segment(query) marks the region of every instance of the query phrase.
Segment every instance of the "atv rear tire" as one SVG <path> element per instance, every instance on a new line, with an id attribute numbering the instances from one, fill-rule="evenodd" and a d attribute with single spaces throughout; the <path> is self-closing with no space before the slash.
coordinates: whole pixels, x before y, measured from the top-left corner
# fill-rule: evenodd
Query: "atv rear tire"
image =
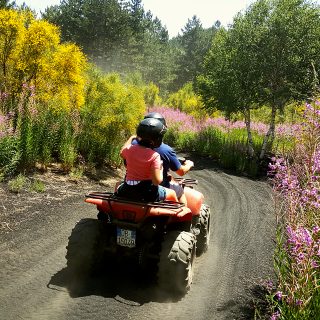
<path id="1" fill-rule="evenodd" d="M 68 269 L 74 274 L 84 274 L 91 273 L 94 269 L 94 268 L 101 259 L 102 257 L 102 226 L 101 221 L 95 219 L 91 219 L 87 218 L 79 221 L 75 226 L 69 238 L 67 247 L 67 252 L 66 256 Z"/>
<path id="2" fill-rule="evenodd" d="M 195 256 L 196 244 L 196 239 L 195 235 L 189 232 L 181 231 L 171 231 L 166 234 L 162 243 L 162 249 L 160 253 L 160 257 L 158 273 L 158 283 L 160 288 L 166 291 L 181 294 L 187 293 L 192 282 L 193 274 L 193 264 Z"/>
<path id="3" fill-rule="evenodd" d="M 199 256 L 205 252 L 206 252 L 209 246 L 210 234 L 210 210 L 209 206 L 205 205 L 202 205 L 200 212 L 200 232 L 197 237 L 196 253 L 198 257 Z"/>

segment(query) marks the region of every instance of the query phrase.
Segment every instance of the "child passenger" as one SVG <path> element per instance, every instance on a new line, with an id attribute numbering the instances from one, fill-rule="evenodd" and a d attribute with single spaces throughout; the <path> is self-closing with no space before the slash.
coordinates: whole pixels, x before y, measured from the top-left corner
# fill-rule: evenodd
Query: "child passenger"
<path id="1" fill-rule="evenodd" d="M 118 187 L 116 194 L 118 196 L 127 198 L 131 200 L 151 202 L 165 200 L 166 196 L 166 188 L 159 186 L 163 179 L 162 162 L 158 153 L 153 150 L 161 145 L 165 133 L 167 129 L 158 119 L 149 118 L 141 120 L 137 128 L 137 136 L 131 136 L 123 146 L 120 153 L 121 157 L 126 161 L 126 174 L 125 181 Z M 133 139 L 137 139 L 138 144 L 132 144 Z"/>

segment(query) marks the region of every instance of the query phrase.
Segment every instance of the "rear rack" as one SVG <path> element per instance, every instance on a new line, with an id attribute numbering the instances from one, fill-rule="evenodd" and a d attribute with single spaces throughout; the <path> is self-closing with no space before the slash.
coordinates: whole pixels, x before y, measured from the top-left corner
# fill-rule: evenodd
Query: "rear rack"
<path id="1" fill-rule="evenodd" d="M 178 202 L 166 200 L 159 202 L 149 202 L 135 201 L 131 200 L 121 197 L 115 196 L 114 193 L 108 192 L 93 192 L 86 195 L 84 196 L 87 198 L 91 198 L 105 200 L 110 204 L 110 201 L 132 204 L 141 206 L 152 207 L 157 207 L 171 209 L 177 209 L 181 208 L 185 206 L 185 204 Z"/>

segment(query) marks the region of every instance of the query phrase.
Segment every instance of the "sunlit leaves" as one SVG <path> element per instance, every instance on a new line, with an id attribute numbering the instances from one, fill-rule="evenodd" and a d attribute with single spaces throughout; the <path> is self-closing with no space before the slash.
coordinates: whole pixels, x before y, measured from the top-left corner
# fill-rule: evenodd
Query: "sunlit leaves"
<path id="1" fill-rule="evenodd" d="M 10 98 L 13 106 L 15 105 L 24 83 L 35 86 L 37 101 L 53 108 L 58 109 L 72 110 L 74 108 L 79 108 L 84 102 L 85 73 L 87 66 L 86 57 L 76 45 L 69 43 L 60 44 L 60 32 L 58 27 L 44 20 L 37 20 L 30 11 L 0 10 L 0 58 L 1 70 L 0 74 L 1 90 L 10 94 Z M 11 110 L 3 110 L 7 112 Z"/>
<path id="2" fill-rule="evenodd" d="M 57 27 L 44 21 L 33 20 L 27 29 L 25 29 L 25 34 L 23 38 L 19 54 L 19 60 L 17 61 L 16 70 L 20 76 L 20 81 L 32 82 L 33 81 L 35 85 L 38 85 L 37 80 L 39 73 L 43 71 L 51 61 L 53 52 L 54 52 L 59 44 L 59 35 Z M 18 83 L 19 86 L 21 83 Z"/>
<path id="3" fill-rule="evenodd" d="M 2 77 L 6 76 L 8 72 L 8 68 L 11 63 L 12 65 L 12 60 L 16 54 L 15 50 L 19 45 L 24 35 L 25 28 L 24 27 L 24 22 L 20 15 L 14 10 L 10 10 L 0 9 L 0 53 L 1 75 Z"/>
<path id="4" fill-rule="evenodd" d="M 84 104 L 84 91 L 86 80 L 84 73 L 87 68 L 87 64 L 85 56 L 75 44 L 60 44 L 52 54 L 52 58 L 40 74 L 40 78 L 43 79 L 44 85 L 39 88 L 39 98 L 46 102 L 50 102 L 50 98 L 56 100 L 56 107 L 67 109 L 78 108 Z"/>
<path id="5" fill-rule="evenodd" d="M 206 114 L 203 107 L 203 104 L 199 95 L 196 94 L 193 90 L 191 81 L 185 85 L 181 89 L 176 92 L 169 95 L 167 102 L 167 104 L 175 109 L 179 109 L 181 111 L 191 115 L 197 118 L 203 118 Z"/>

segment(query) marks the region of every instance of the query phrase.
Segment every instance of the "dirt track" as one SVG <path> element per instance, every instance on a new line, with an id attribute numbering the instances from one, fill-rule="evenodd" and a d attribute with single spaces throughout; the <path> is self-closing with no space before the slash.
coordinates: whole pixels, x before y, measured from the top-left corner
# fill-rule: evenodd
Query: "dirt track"
<path id="1" fill-rule="evenodd" d="M 190 291 L 182 300 L 161 296 L 152 280 L 138 277 L 133 268 L 128 266 L 113 268 L 109 265 L 104 273 L 95 278 L 79 279 L 72 279 L 68 274 L 65 257 L 67 240 L 76 221 L 86 217 L 96 217 L 96 208 L 83 202 L 83 195 L 89 190 L 110 191 L 115 180 L 109 181 L 109 186 L 85 183 L 76 184 L 68 181 L 51 181 L 44 194 L 23 194 L 18 197 L 8 193 L 0 186 L 0 318 L 8 320 L 27 319 L 77 320 L 94 319 L 142 319 L 155 320 L 162 319 L 177 320 L 182 319 L 207 320 L 253 319 L 254 307 L 253 303 L 261 280 L 272 276 L 272 262 L 273 244 L 272 239 L 274 235 L 271 192 L 270 188 L 265 182 L 257 181 L 220 172 L 211 165 L 209 161 L 197 160 L 194 169 L 188 176 L 199 180 L 198 189 L 203 192 L 212 212 L 210 246 L 208 251 L 196 260 L 194 280 Z M 11 202 L 17 198 L 16 204 Z"/>

